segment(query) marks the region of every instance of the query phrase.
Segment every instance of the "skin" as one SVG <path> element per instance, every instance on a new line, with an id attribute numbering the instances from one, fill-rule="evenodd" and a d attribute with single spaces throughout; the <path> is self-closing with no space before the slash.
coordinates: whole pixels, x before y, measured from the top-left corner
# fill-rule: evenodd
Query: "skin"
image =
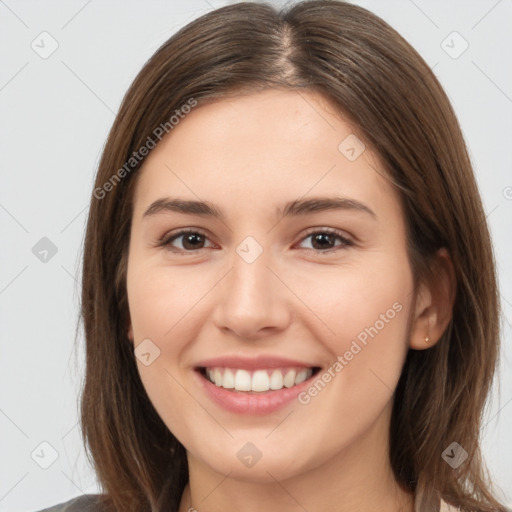
<path id="1" fill-rule="evenodd" d="M 180 511 L 275 511 L 413 511 L 413 499 L 398 487 L 389 465 L 388 438 L 393 395 L 408 349 L 427 349 L 438 341 L 450 318 L 453 276 L 447 252 L 438 252 L 439 274 L 435 284 L 415 288 L 406 249 L 405 221 L 399 197 L 379 167 L 378 158 L 368 148 L 352 162 L 337 147 L 354 130 L 319 93 L 275 89 L 242 96 L 233 96 L 194 108 L 146 158 L 135 191 L 127 279 L 130 320 L 128 335 L 135 347 L 149 337 L 161 353 L 148 367 L 137 360 L 141 380 L 158 414 L 187 450 L 190 479 L 182 498 Z M 291 358 L 327 368 L 350 348 L 352 341 L 397 302 L 403 307 L 306 406 L 295 401 L 276 412 L 258 417 L 228 412 L 211 401 L 199 385 L 193 367 L 202 359 L 232 354 L 254 357 L 260 353 Z M 364 203 L 376 216 L 357 210 L 330 210 L 279 219 L 275 210 L 286 202 L 302 198 L 331 196 L 335 193 Z M 213 203 L 225 216 L 224 220 L 169 211 L 142 216 L 154 200 L 170 196 Z M 235 250 L 248 235 L 254 238 L 264 251 L 253 263 L 246 262 Z M 197 228 L 207 236 L 190 248 L 185 237 L 177 238 L 166 247 L 158 242 L 183 228 Z M 250 468 L 241 463 L 236 453 L 249 441 L 262 452 L 262 458 Z M 346 246 L 335 236 L 317 244 L 310 228 L 316 233 L 330 227 L 354 243 Z"/>

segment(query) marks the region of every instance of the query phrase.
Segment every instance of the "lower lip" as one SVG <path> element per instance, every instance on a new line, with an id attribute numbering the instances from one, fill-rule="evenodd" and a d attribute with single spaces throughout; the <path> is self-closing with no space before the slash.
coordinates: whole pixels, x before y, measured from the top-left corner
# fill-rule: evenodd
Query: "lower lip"
<path id="1" fill-rule="evenodd" d="M 257 393 L 250 393 L 230 391 L 222 387 L 218 387 L 200 373 L 201 372 L 195 371 L 196 374 L 209 397 L 217 404 L 228 411 L 243 414 L 262 415 L 269 414 L 284 407 L 295 400 L 299 394 L 309 387 L 316 374 L 305 381 L 290 388 L 283 388 L 279 390 Z"/>

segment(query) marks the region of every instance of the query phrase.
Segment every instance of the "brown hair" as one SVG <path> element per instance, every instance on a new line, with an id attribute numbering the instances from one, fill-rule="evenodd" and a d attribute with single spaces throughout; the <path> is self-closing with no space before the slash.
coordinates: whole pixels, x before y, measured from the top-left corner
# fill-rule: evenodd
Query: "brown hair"
<path id="1" fill-rule="evenodd" d="M 105 510 L 122 511 L 177 510 L 188 475 L 186 452 L 155 411 L 140 380 L 131 343 L 126 336 L 129 319 L 126 286 L 126 268 L 132 212 L 133 193 L 142 158 L 132 161 L 140 148 L 155 140 L 156 127 L 165 126 L 170 131 L 169 119 L 192 99 L 199 104 L 235 92 L 253 92 L 271 87 L 316 90 L 329 99 L 381 161 L 388 176 L 400 191 L 407 225 L 410 259 L 416 281 L 428 279 L 431 257 L 439 247 L 447 247 L 454 265 L 457 285 L 452 321 L 439 342 L 429 350 L 409 351 L 395 394 L 390 433 L 390 462 L 396 478 L 403 489 L 416 494 L 416 511 L 437 510 L 440 497 L 464 510 L 487 511 L 506 510 L 493 496 L 480 455 L 479 438 L 481 417 L 495 369 L 499 348 L 499 306 L 493 254 L 485 217 L 463 136 L 448 98 L 433 73 L 417 52 L 389 25 L 366 9 L 336 0 L 310 0 L 278 10 L 267 3 L 239 3 L 214 10 L 185 26 L 163 44 L 144 66 L 125 95 L 109 135 L 98 169 L 88 220 L 83 258 L 82 311 L 86 342 L 86 377 L 81 399 L 81 418 L 84 441 L 105 494 Z M 470 454 L 458 469 L 452 469 L 440 455 L 455 440 Z"/>

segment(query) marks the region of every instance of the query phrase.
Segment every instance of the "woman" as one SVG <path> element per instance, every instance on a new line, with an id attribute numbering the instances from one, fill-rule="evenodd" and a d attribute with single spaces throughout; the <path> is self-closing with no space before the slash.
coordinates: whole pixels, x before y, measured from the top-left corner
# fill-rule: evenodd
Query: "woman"
<path id="1" fill-rule="evenodd" d="M 104 492 L 59 505 L 54 510 L 163 511 L 272 510 L 368 510 L 414 512 L 445 510 L 504 511 L 484 476 L 479 445 L 480 417 L 491 383 L 499 350 L 497 287 L 490 238 L 463 137 L 447 97 L 426 63 L 390 26 L 365 9 L 335 0 L 317 0 L 295 4 L 279 12 L 268 4 L 241 3 L 215 10 L 187 25 L 167 41 L 144 66 L 124 98 L 102 156 L 91 203 L 84 250 L 82 310 L 87 344 L 87 372 L 82 398 L 83 435 Z"/>

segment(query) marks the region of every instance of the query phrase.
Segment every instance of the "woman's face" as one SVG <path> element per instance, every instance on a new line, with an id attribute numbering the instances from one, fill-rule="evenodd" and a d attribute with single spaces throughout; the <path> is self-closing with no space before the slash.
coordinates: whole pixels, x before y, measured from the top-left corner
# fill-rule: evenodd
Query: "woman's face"
<path id="1" fill-rule="evenodd" d="M 194 108 L 146 158 L 135 192 L 127 277 L 127 286 L 131 324 L 129 329 L 142 382 L 158 414 L 187 450 L 190 466 L 259 482 L 285 479 L 342 459 L 354 469 L 386 457 L 392 397 L 408 350 L 408 335 L 413 295 L 413 281 L 406 251 L 405 223 L 399 200 L 375 159 L 321 95 L 311 92 L 269 90 L 251 95 L 226 99 Z"/>

